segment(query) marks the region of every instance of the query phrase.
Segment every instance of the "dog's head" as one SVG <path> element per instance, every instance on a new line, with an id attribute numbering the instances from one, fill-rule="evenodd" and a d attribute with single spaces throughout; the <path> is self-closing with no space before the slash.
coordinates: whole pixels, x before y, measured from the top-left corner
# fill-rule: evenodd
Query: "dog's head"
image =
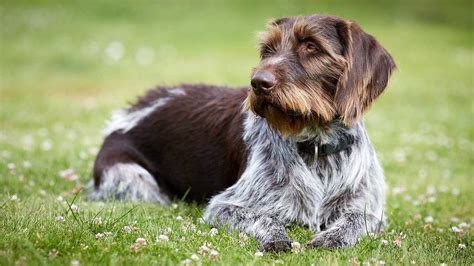
<path id="1" fill-rule="evenodd" d="M 375 98 L 382 93 L 395 66 L 394 60 L 375 38 L 365 32 L 354 22 L 328 16 L 308 16 L 306 17 L 284 18 L 268 22 L 267 31 L 261 35 L 260 52 L 261 62 L 253 71 L 251 81 L 252 89 L 249 93 L 245 103 L 246 108 L 258 115 L 266 118 L 269 124 L 286 136 L 298 134 L 304 127 L 313 125 L 321 126 L 335 119 L 339 119 L 349 128 L 359 120 Z"/>

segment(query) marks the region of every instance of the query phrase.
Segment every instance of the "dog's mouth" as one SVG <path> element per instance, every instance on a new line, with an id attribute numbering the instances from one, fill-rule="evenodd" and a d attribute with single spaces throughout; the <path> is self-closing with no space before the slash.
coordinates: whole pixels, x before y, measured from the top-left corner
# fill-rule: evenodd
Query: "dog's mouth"
<path id="1" fill-rule="evenodd" d="M 284 136 L 297 135 L 302 131 L 304 127 L 324 124 L 326 120 L 322 119 L 317 113 L 311 112 L 304 112 L 292 109 L 287 106 L 283 106 L 276 101 L 279 98 L 262 95 L 258 96 L 251 92 L 250 92 L 245 103 L 246 109 L 261 117 L 265 118 L 271 126 L 279 131 Z"/>
<path id="2" fill-rule="evenodd" d="M 276 104 L 268 100 L 263 100 L 259 101 L 251 108 L 253 112 L 262 117 L 266 117 L 270 114 L 277 114 L 291 118 L 301 118 L 305 116 L 301 113 L 295 110 L 287 110 L 282 108 Z"/>

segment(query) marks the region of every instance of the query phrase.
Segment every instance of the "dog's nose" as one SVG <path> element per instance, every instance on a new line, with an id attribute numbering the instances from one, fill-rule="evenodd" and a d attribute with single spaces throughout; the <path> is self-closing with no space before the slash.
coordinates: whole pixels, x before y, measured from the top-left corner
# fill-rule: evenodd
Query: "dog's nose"
<path id="1" fill-rule="evenodd" d="M 256 94 L 265 93 L 269 92 L 272 89 L 276 82 L 276 78 L 271 72 L 267 71 L 257 71 L 253 76 L 251 80 L 251 85 L 253 89 Z"/>

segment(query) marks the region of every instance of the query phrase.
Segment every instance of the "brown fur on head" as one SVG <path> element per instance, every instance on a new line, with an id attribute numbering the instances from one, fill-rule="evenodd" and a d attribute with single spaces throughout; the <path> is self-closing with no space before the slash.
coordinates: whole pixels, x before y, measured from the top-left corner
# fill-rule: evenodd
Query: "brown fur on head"
<path id="1" fill-rule="evenodd" d="M 370 35 L 366 33 L 356 24 L 336 17 L 320 16 L 305 16 L 307 17 L 284 18 L 271 21 L 267 26 L 267 31 L 262 34 L 260 46 L 261 61 L 253 73 L 260 71 L 266 71 L 272 73 L 276 80 L 274 86 L 264 93 L 249 92 L 245 104 L 246 108 L 259 115 L 266 118 L 269 124 L 281 132 L 285 136 L 298 134 L 306 126 L 321 126 L 335 119 L 340 119 L 346 126 L 351 127 L 359 120 L 375 98 L 382 93 L 387 84 L 390 74 L 395 68 L 395 64 L 392 58 L 382 46 Z"/>

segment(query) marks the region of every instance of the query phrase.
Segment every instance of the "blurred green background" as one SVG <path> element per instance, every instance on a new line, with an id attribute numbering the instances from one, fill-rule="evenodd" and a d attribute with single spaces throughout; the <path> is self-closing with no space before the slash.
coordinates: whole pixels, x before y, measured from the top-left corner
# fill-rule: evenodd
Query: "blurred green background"
<path id="1" fill-rule="evenodd" d="M 387 205 L 391 229 L 404 230 L 405 220 L 420 216 L 432 216 L 447 229 L 454 217 L 474 222 L 474 212 L 472 203 L 474 170 L 473 75 L 473 1 L 410 0 L 390 1 L 249 1 L 92 1 L 61 1 L 57 0 L 17 1 L 1 0 L 0 5 L 0 188 L 2 201 L 14 194 L 29 200 L 49 203 L 47 196 L 70 195 L 71 190 L 90 179 L 92 162 L 102 139 L 101 130 L 113 109 L 123 107 L 147 89 L 157 85 L 169 85 L 199 82 L 235 86 L 249 85 L 250 71 L 258 62 L 256 33 L 265 29 L 265 23 L 271 18 L 319 13 L 334 15 L 356 21 L 364 30 L 373 35 L 394 57 L 398 67 L 387 90 L 366 116 L 366 125 L 385 170 L 390 192 Z M 432 233 L 413 240 L 412 245 L 427 248 L 426 252 L 415 253 L 418 257 L 441 264 L 443 257 L 430 257 L 433 250 L 454 261 L 459 258 L 472 262 L 472 255 L 459 254 L 455 244 L 466 240 Z M 73 167 L 80 178 L 75 183 L 58 178 L 58 171 Z M 1 235 L 9 235 L 0 244 L 0 249 L 11 250 L 15 232 L 0 229 Z M 425 194 L 434 190 L 445 193 L 435 203 L 426 205 Z M 2 210 L 3 222 L 22 218 Z M 399 258 L 395 250 L 392 258 Z M 400 191 L 408 194 L 401 198 Z"/>

